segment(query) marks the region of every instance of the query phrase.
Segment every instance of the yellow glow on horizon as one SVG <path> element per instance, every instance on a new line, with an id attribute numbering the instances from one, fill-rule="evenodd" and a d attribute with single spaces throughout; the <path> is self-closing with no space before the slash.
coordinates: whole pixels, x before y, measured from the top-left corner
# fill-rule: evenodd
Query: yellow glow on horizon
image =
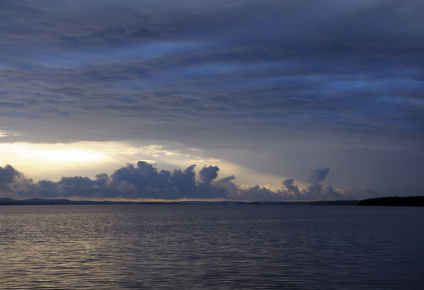
<path id="1" fill-rule="evenodd" d="M 76 149 L 59 149 L 57 150 L 48 150 L 40 152 L 41 158 L 57 162 L 73 162 L 84 163 L 97 162 L 108 158 L 104 154 L 97 152 L 88 150 Z"/>
<path id="2" fill-rule="evenodd" d="M 59 179 L 63 176 L 82 175 L 88 174 L 93 175 L 100 173 L 95 169 L 113 161 L 107 152 L 102 152 L 96 144 L 84 142 L 68 144 L 63 143 L 51 144 L 45 144 L 20 142 L 18 143 L 6 143 L 0 144 L 0 158 L 1 162 L 0 166 L 10 164 L 29 178 L 42 179 Z"/>
<path id="3" fill-rule="evenodd" d="M 193 156 L 188 156 L 177 149 L 166 149 L 163 145 L 151 144 L 135 144 L 124 142 L 111 141 L 107 142 L 87 142 L 63 143 L 57 143 L 53 144 L 43 143 L 15 142 L 17 143 L 0 143 L 0 166 L 11 165 L 16 169 L 22 172 L 26 177 L 38 180 L 42 179 L 57 180 L 64 176 L 84 176 L 92 178 L 96 175 L 104 172 L 110 174 L 128 163 L 134 164 L 138 161 L 144 161 L 155 164 L 158 162 L 168 164 L 175 164 L 175 168 L 182 168 L 188 163 L 193 164 Z"/>
<path id="4" fill-rule="evenodd" d="M 51 162 L 59 163 L 63 162 L 80 163 L 85 163 L 98 162 L 106 160 L 109 158 L 104 154 L 91 149 L 79 148 L 79 146 L 63 144 L 40 144 L 18 143 L 13 144 L 0 144 L 0 154 L 6 154 L 15 159 L 16 160 L 23 159 L 36 161 L 37 160 L 41 162 L 41 165 L 44 162 L 50 163 Z M 5 159 L 11 159 L 10 157 Z"/>
<path id="5" fill-rule="evenodd" d="M 111 174 L 128 163 L 134 165 L 139 161 L 143 161 L 153 164 L 157 164 L 158 170 L 167 170 L 184 169 L 191 165 L 196 164 L 196 171 L 200 170 L 205 166 L 216 166 L 220 168 L 218 179 L 233 175 L 237 176 L 234 182 L 242 186 L 252 186 L 258 184 L 274 190 L 281 188 L 282 177 L 266 174 L 209 156 L 204 156 L 202 151 L 194 148 L 183 150 L 179 146 L 153 144 L 110 141 L 106 142 L 87 142 L 63 143 L 57 143 L 53 144 L 21 142 L 11 143 L 0 143 L 0 167 L 9 164 L 29 178 L 36 180 L 59 180 L 63 177 L 80 176 L 92 178 L 101 173 Z"/>

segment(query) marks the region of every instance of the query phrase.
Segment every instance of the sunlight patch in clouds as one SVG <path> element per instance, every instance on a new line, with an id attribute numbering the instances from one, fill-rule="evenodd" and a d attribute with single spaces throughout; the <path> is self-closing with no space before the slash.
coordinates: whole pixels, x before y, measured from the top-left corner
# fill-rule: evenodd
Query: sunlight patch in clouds
<path id="1" fill-rule="evenodd" d="M 195 171 L 200 171 L 203 167 L 212 165 L 220 167 L 219 178 L 235 175 L 235 182 L 240 185 L 247 186 L 258 184 L 270 189 L 277 189 L 281 187 L 282 176 L 266 174 L 215 157 L 197 148 L 188 148 L 181 144 L 172 142 L 117 142 L 110 142 L 83 142 L 47 144 L 21 142 L 17 143 L 6 143 L 0 144 L 0 167 L 9 164 L 13 165 L 16 169 L 25 173 L 26 177 L 36 180 L 59 180 L 64 177 L 82 176 L 92 178 L 101 173 L 111 174 L 118 168 L 130 164 L 134 164 L 141 160 L 153 164 L 158 167 L 172 172 L 176 168 L 186 168 L 196 164 Z"/>
<path id="2" fill-rule="evenodd" d="M 24 171 L 28 178 L 33 178 L 37 180 L 44 179 L 51 179 L 55 180 L 59 179 L 63 176 L 87 176 L 92 177 L 102 172 L 110 173 L 120 166 L 124 166 L 128 163 L 132 163 L 142 160 L 152 163 L 156 163 L 166 168 L 185 167 L 195 164 L 202 166 L 213 160 L 206 160 L 199 155 L 202 153 L 192 149 L 183 148 L 177 144 L 154 144 L 122 142 L 92 142 L 58 143 L 53 144 L 37 143 L 18 142 L 16 143 L 6 143 L 0 144 L 0 155 L 1 165 L 12 164 L 20 170 Z"/>
<path id="3" fill-rule="evenodd" d="M 29 178 L 42 179 L 58 179 L 63 176 L 71 174 L 81 174 L 93 172 L 93 174 L 96 167 L 103 166 L 113 160 L 104 152 L 102 152 L 83 143 L 63 144 L 64 143 L 54 144 L 40 144 L 19 142 L 21 143 L 8 143 L 0 144 L 0 157 L 3 164 L 15 164 L 20 170 L 25 170 Z M 79 169 L 83 169 L 81 173 L 77 173 Z"/>
<path id="4" fill-rule="evenodd" d="M 106 159 L 108 158 L 104 154 L 97 152 L 88 150 L 76 149 L 69 149 L 47 150 L 41 153 L 42 158 L 50 160 L 57 162 L 75 162 L 86 163 L 95 162 Z"/>
<path id="5" fill-rule="evenodd" d="M 33 178 L 37 180 L 42 179 L 58 179 L 63 176 L 78 175 L 82 175 L 86 174 L 91 175 L 95 174 L 102 167 L 114 161 L 108 153 L 101 150 L 91 142 L 83 142 L 68 144 L 62 143 L 50 144 L 19 142 L 17 143 L 6 143 L 0 144 L 0 158 L 3 164 L 12 164 L 26 173 L 28 178 Z"/>
<path id="6" fill-rule="evenodd" d="M 10 144 L 0 144 L 0 154 L 3 155 L 13 155 L 14 158 L 23 159 L 29 159 L 33 161 L 39 161 L 40 165 L 44 163 L 55 163 L 56 165 L 60 165 L 60 163 L 85 163 L 100 162 L 109 159 L 106 155 L 90 148 L 85 148 L 78 144 L 42 144 L 20 143 L 14 143 Z M 3 158 L 8 159 L 7 156 L 2 156 Z"/>

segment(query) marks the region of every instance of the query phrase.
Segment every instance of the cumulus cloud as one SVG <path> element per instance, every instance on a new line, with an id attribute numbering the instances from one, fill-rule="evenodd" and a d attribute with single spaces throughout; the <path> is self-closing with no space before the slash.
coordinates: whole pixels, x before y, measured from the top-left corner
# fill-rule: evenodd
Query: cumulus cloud
<path id="1" fill-rule="evenodd" d="M 283 196 L 298 200 L 316 200 L 339 199 L 343 199 L 344 195 L 330 186 L 325 187 L 321 184 L 326 178 L 326 177 L 329 172 L 329 168 L 317 168 L 312 170 L 308 181 L 312 184 L 306 188 L 301 189 L 295 184 L 293 179 L 287 179 L 283 181 L 283 189 L 280 191 Z"/>
<path id="2" fill-rule="evenodd" d="M 329 171 L 329 168 L 317 168 L 311 171 L 311 176 L 308 181 L 314 184 L 320 183 L 320 182 L 324 181 Z"/>
<path id="3" fill-rule="evenodd" d="M 328 172 L 328 168 L 316 169 L 311 172 L 311 177 L 318 176 L 308 188 L 300 188 L 295 184 L 293 179 L 287 179 L 282 182 L 283 186 L 280 190 L 273 190 L 258 185 L 254 186 L 241 186 L 234 182 L 235 176 L 229 176 L 222 178 L 218 178 L 219 167 L 215 166 L 204 166 L 199 172 L 199 179 L 196 180 L 195 165 L 188 166 L 185 170 L 177 169 L 172 171 L 164 170 L 158 170 L 154 165 L 140 160 L 136 165 L 129 164 L 116 170 L 110 175 L 103 173 L 96 175 L 95 179 L 80 176 L 68 177 L 63 177 L 57 182 L 42 180 L 35 182 L 29 179 L 9 165 L 0 168 L 0 191 L 2 195 L 8 197 L 27 198 L 31 197 L 50 198 L 97 199 L 124 199 L 135 200 L 148 199 L 171 200 L 194 199 L 257 200 L 266 201 L 295 200 L 339 199 L 344 196 L 330 186 L 324 187 L 321 183 Z"/>
<path id="4" fill-rule="evenodd" d="M 91 180 L 90 178 L 77 176 L 73 177 L 64 177 L 57 182 L 53 182 L 44 180 L 31 184 L 32 194 L 44 197 L 67 197 L 90 198 L 151 199 L 166 199 L 170 200 L 187 199 L 222 198 L 227 198 L 226 184 L 232 181 L 224 178 L 213 183 L 213 171 L 219 168 L 211 166 L 203 168 L 201 172 L 203 177 L 202 181 L 196 181 L 194 169 L 196 165 L 192 165 L 183 170 L 177 169 L 172 171 L 164 170 L 159 170 L 153 165 L 143 161 L 139 161 L 136 165 L 128 164 L 124 167 L 118 169 L 110 175 L 103 173 L 97 175 L 95 180 Z"/>
<path id="5" fill-rule="evenodd" d="M 4 167 L 0 167 L 0 191 L 6 193 L 10 192 L 11 190 L 11 185 L 14 181 L 20 177 L 21 177 L 21 173 L 15 170 L 12 166 L 8 165 L 3 168 Z"/>
<path id="6" fill-rule="evenodd" d="M 284 189 L 285 187 L 286 193 L 287 195 L 294 196 L 299 196 L 300 194 L 300 192 L 298 186 L 294 184 L 294 180 L 292 179 L 286 179 L 282 182 Z"/>
<path id="7" fill-rule="evenodd" d="M 210 184 L 218 175 L 219 168 L 216 166 L 204 166 L 200 172 L 199 171 L 200 177 L 200 178 L 204 184 Z"/>

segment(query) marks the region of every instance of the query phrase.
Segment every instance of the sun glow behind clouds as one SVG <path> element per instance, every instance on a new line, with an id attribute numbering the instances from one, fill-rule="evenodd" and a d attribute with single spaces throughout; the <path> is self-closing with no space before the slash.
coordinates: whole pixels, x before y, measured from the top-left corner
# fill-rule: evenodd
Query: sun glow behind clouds
<path id="1" fill-rule="evenodd" d="M 129 163 L 134 164 L 138 161 L 142 160 L 150 163 L 154 163 L 161 167 L 171 170 L 178 168 L 185 168 L 190 165 L 195 164 L 202 166 L 207 161 L 203 159 L 191 150 L 181 150 L 180 146 L 173 145 L 161 145 L 149 143 L 105 142 L 86 142 L 46 144 L 30 143 L 21 142 L 17 143 L 6 143 L 0 144 L 0 167 L 9 164 L 15 167 L 29 178 L 37 180 L 43 179 L 58 180 L 63 176 L 84 176 L 92 178 L 99 173 L 106 173 L 111 174 L 117 169 Z"/>
<path id="2" fill-rule="evenodd" d="M 61 149 L 57 150 L 48 150 L 41 153 L 42 158 L 56 162 L 70 162 L 85 163 L 98 162 L 105 159 L 109 159 L 103 154 L 98 152 L 88 150 L 76 149 Z"/>
<path id="3" fill-rule="evenodd" d="M 281 177 L 263 174 L 213 157 L 199 149 L 191 148 L 176 143 L 158 144 L 154 142 L 138 143 L 124 142 L 86 142 L 46 144 L 30 143 L 0 143 L 0 166 L 11 165 L 24 174 L 28 178 L 36 180 L 58 180 L 62 177 L 82 176 L 92 178 L 101 173 L 111 174 L 128 163 L 135 165 L 139 161 L 144 161 L 156 165 L 159 170 L 167 170 L 184 169 L 196 163 L 195 171 L 199 171 L 205 166 L 213 165 L 220 167 L 219 178 L 235 175 L 237 178 L 236 182 L 247 185 L 254 185 L 259 184 L 268 188 L 281 188 Z M 248 177 L 243 179 L 243 175 Z"/>
<path id="4" fill-rule="evenodd" d="M 103 165 L 114 160 L 104 152 L 95 149 L 94 144 L 86 143 L 85 142 L 69 144 L 60 143 L 56 144 L 45 144 L 25 143 L 21 143 L 10 143 L 0 144 L 0 159 L 3 164 L 10 164 L 17 168 L 30 178 L 41 179 L 58 179 L 62 176 L 68 176 L 72 174 L 79 175 L 95 170 L 95 168 Z M 84 172 L 77 173 L 81 168 Z"/>
<path id="5" fill-rule="evenodd" d="M 20 143 L 16 143 L 12 144 L 0 144 L 0 154 L 3 155 L 3 159 L 11 159 L 6 157 L 9 156 L 21 160 L 21 159 L 35 161 L 39 161 L 40 165 L 44 163 L 51 163 L 53 162 L 57 164 L 64 163 L 86 163 L 99 162 L 109 159 L 106 155 L 88 148 L 81 148 L 80 146 L 73 144 L 42 144 Z"/>

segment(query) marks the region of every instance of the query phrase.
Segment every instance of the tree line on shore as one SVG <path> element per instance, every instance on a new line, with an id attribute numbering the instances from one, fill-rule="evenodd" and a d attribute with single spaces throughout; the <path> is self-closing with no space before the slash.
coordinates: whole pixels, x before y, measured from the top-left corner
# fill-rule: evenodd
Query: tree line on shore
<path id="1" fill-rule="evenodd" d="M 388 197 L 372 198 L 359 201 L 359 205 L 370 206 L 424 206 L 424 196 L 395 196 L 393 197 Z"/>

